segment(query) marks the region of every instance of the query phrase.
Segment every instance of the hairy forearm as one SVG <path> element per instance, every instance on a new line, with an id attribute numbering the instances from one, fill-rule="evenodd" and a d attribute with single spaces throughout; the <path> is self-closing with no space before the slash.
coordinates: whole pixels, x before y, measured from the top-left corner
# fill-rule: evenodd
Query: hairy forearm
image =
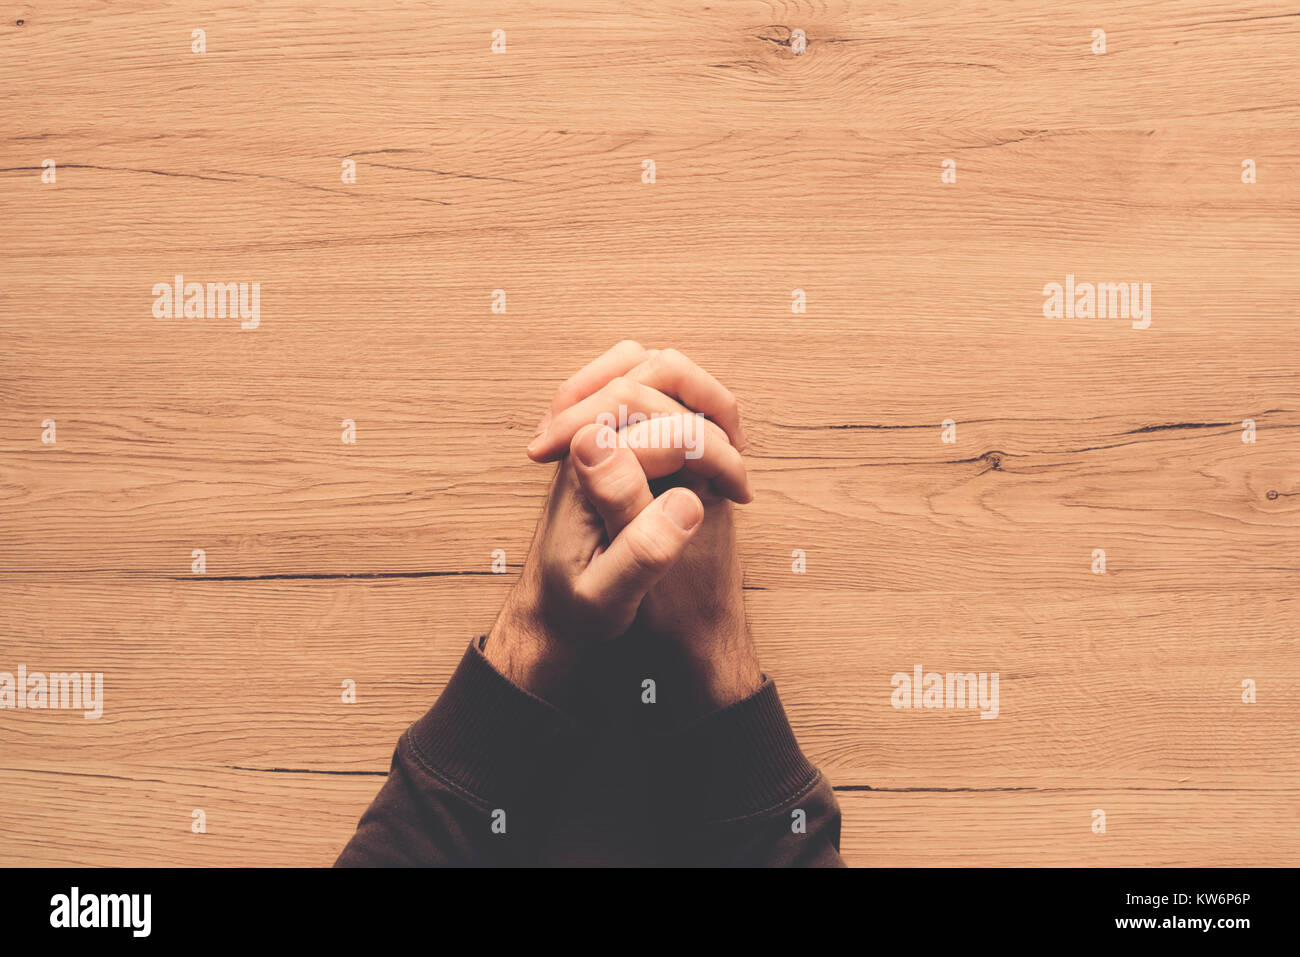
<path id="1" fill-rule="evenodd" d="M 497 671 L 518 687 L 559 707 L 571 706 L 576 692 L 576 679 L 579 651 L 544 626 L 531 599 L 517 586 L 512 591 L 486 639 L 483 649 L 484 655 Z"/>

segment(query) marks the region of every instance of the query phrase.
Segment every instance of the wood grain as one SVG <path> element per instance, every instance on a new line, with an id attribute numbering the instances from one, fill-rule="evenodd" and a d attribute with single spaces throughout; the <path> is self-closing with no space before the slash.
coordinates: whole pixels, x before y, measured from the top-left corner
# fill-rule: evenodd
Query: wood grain
<path id="1" fill-rule="evenodd" d="M 521 452 L 556 383 L 620 337 L 682 348 L 741 397 L 758 500 L 739 514 L 751 625 L 806 751 L 843 791 L 845 856 L 853 864 L 1295 865 L 1299 836 L 1300 345 L 1296 341 L 1300 224 L 1300 15 L 1280 3 L 1031 3 L 672 2 L 639 8 L 574 0 L 472 4 L 236 2 L 214 10 L 131 0 L 110 4 L 49 3 L 0 23 L 0 179 L 5 215 L 0 263 L 0 669 L 104 671 L 106 714 L 0 711 L 0 864 L 329 864 L 382 780 L 396 735 L 435 699 L 469 638 L 489 624 L 512 577 L 489 573 L 494 548 L 518 570 L 549 475 Z M 1000 716 L 891 708 L 890 676 L 913 667 L 1001 673 Z M 1152 322 L 1043 318 L 1043 287 L 1070 274 L 1082 281 L 1152 283 Z M 260 282 L 261 321 L 153 318 L 153 285 L 179 273 L 196 282 Z M 210 833 L 190 833 L 192 809 L 205 808 Z M 357 704 L 338 700 L 344 678 L 358 682 Z M 192 549 L 207 551 L 206 575 L 190 573 Z M 358 443 L 340 442 L 341 420 L 356 420 Z M 807 314 L 791 313 L 791 290 L 807 292 Z M 507 291 L 507 314 L 491 312 L 492 290 Z M 1106 30 L 1107 53 L 1091 53 L 1092 30 Z M 956 161 L 957 183 L 940 182 L 942 160 Z M 506 30 L 507 52 L 490 52 L 492 30 Z M 57 421 L 57 443 L 42 444 L 43 419 Z"/>

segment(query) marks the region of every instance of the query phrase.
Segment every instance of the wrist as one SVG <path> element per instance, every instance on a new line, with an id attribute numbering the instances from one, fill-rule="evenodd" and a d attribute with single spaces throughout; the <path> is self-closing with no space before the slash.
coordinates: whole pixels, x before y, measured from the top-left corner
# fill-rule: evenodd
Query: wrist
<path id="1" fill-rule="evenodd" d="M 574 648 L 564 643 L 545 629 L 525 605 L 521 606 L 513 592 L 493 626 L 482 648 L 484 656 L 495 669 L 515 685 L 554 705 L 560 706 L 567 703 L 573 692 L 573 677 L 576 657 Z"/>
<path id="2" fill-rule="evenodd" d="M 688 709 L 697 715 L 721 709 L 749 697 L 761 688 L 763 677 L 756 651 L 742 613 L 720 620 L 711 626 L 705 625 L 692 629 L 690 634 L 676 636 L 670 643 L 676 647 L 680 664 L 679 669 L 686 682 Z"/>
<path id="3" fill-rule="evenodd" d="M 747 698 L 759 690 L 764 679 L 755 654 L 750 648 L 749 653 L 694 661 L 692 669 L 692 684 L 694 692 L 694 709 L 700 714 L 722 709 Z"/>

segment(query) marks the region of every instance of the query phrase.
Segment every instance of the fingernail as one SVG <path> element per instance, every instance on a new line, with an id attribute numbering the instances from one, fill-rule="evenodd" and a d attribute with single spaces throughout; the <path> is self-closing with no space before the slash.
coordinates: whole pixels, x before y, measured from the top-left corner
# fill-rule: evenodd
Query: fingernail
<path id="1" fill-rule="evenodd" d="M 540 421 L 533 437 L 534 441 L 545 434 L 552 418 L 552 414 L 549 410 Z"/>
<path id="2" fill-rule="evenodd" d="M 592 468 L 609 459 L 615 453 L 615 442 L 604 434 L 615 435 L 608 427 L 603 427 L 585 436 L 572 451 L 584 467 Z"/>
<path id="3" fill-rule="evenodd" d="M 542 447 L 546 440 L 548 433 L 547 425 L 549 420 L 549 412 L 548 416 L 544 418 L 536 433 L 527 446 L 527 454 L 532 455 L 536 451 Z"/>
<path id="4" fill-rule="evenodd" d="M 664 502 L 663 509 L 671 521 L 684 531 L 689 531 L 695 528 L 700 522 L 703 516 L 702 505 L 696 497 L 688 492 L 678 489 L 674 489 L 668 493 Z"/>

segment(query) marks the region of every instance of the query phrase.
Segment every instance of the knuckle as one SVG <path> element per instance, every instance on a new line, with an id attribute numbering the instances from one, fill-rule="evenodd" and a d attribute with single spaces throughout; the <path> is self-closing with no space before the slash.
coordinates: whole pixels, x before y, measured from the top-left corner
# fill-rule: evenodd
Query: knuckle
<path id="1" fill-rule="evenodd" d="M 607 405 L 611 402 L 617 402 L 624 399 L 625 391 L 627 387 L 624 376 L 620 376 L 610 379 L 596 394 L 602 407 Z"/>
<path id="2" fill-rule="evenodd" d="M 671 562 L 672 552 L 666 544 L 645 530 L 630 525 L 624 532 L 627 537 L 627 552 L 631 561 L 638 570 L 653 571 L 662 568 Z"/>
<path id="3" fill-rule="evenodd" d="M 611 471 L 602 477 L 593 490 L 605 505 L 616 507 L 624 507 L 635 499 L 641 480 L 631 469 L 619 468 Z"/>
<path id="4" fill-rule="evenodd" d="M 573 583 L 570 595 L 570 604 L 575 613 L 584 618 L 589 618 L 598 616 L 602 610 L 603 604 L 599 595 L 592 590 L 592 586 L 582 579 Z"/>
<path id="5" fill-rule="evenodd" d="M 612 395 L 621 402 L 628 403 L 636 397 L 641 385 L 628 375 L 622 375 L 611 381 Z"/>

